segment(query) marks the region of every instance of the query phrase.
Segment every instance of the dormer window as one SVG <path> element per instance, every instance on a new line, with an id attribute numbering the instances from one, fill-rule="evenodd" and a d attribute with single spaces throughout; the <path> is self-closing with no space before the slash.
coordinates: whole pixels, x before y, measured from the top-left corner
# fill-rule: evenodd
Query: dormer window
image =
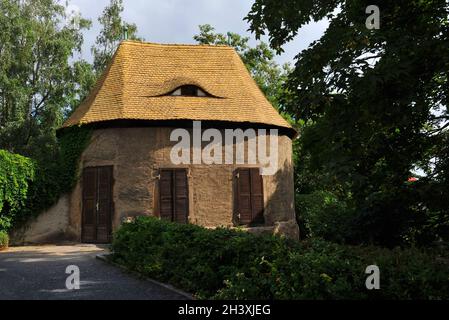
<path id="1" fill-rule="evenodd" d="M 198 87 L 193 85 L 185 85 L 180 87 L 179 87 L 170 93 L 169 95 L 174 96 L 180 96 L 199 97 L 205 97 L 209 95 L 204 91 Z"/>

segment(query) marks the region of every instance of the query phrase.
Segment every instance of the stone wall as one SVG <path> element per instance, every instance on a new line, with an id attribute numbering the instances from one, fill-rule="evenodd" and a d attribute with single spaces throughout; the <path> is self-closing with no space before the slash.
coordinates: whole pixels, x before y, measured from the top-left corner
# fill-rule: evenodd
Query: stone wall
<path id="1" fill-rule="evenodd" d="M 73 240 L 77 240 L 77 235 L 72 233 L 71 235 L 67 233 L 67 231 L 69 224 L 69 195 L 63 195 L 56 204 L 35 218 L 28 222 L 28 224 L 16 231 L 11 236 L 11 245 L 21 245 L 31 243 L 47 243 L 65 241 L 72 239 Z"/>

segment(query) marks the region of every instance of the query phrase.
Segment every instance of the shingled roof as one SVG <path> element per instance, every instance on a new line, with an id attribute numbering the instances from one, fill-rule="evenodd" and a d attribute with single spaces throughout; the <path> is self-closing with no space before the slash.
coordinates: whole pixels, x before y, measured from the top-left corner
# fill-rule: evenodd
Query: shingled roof
<path id="1" fill-rule="evenodd" d="M 63 125 L 63 127 L 116 120 L 197 120 L 228 121 L 242 123 L 264 124 L 293 130 L 268 101 L 248 72 L 240 58 L 233 48 L 225 46 L 157 44 L 132 41 L 124 41 L 120 45 L 106 70 L 90 94 Z M 204 97 L 169 96 L 170 92 L 182 85 L 194 85 L 200 87 L 210 95 Z"/>

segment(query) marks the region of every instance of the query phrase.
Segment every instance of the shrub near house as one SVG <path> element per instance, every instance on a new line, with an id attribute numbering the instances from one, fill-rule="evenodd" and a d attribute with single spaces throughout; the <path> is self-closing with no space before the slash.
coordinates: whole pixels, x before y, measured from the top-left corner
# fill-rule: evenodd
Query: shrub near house
<path id="1" fill-rule="evenodd" d="M 113 260 L 147 276 L 170 283 L 193 293 L 199 298 L 230 299 L 449 299 L 449 257 L 447 252 L 426 252 L 416 249 L 401 249 L 391 250 L 372 247 L 355 247 L 343 246 L 316 239 L 299 243 L 275 236 L 258 236 L 234 230 L 220 228 L 213 230 L 193 225 L 184 225 L 166 222 L 150 217 L 139 217 L 134 222 L 125 224 L 115 233 L 112 246 Z M 380 268 L 380 290 L 367 290 L 365 283 L 368 276 L 365 272 L 366 266 L 375 264 Z"/>

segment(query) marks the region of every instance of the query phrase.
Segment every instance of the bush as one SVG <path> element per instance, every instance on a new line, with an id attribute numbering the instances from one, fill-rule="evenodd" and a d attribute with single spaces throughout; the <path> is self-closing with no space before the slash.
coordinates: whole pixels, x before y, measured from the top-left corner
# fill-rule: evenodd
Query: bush
<path id="1" fill-rule="evenodd" d="M 310 194 L 297 194 L 295 200 L 295 206 L 299 217 L 300 223 L 304 229 L 304 236 L 311 237 L 319 237 L 333 242 L 344 243 L 348 238 L 352 231 L 351 227 L 354 214 L 347 206 L 344 201 L 339 201 L 335 195 L 329 192 L 321 191 L 316 191 Z"/>
<path id="2" fill-rule="evenodd" d="M 28 194 L 29 184 L 34 179 L 34 163 L 28 158 L 15 154 L 10 153 L 4 150 L 0 150 L 0 231 L 5 231 L 9 230 L 16 215 L 23 207 Z"/>
<path id="3" fill-rule="evenodd" d="M 0 231 L 0 250 L 1 250 L 8 247 L 9 242 L 9 238 L 8 234 L 4 231 Z"/>
<path id="4" fill-rule="evenodd" d="M 419 249 L 396 250 L 381 249 L 373 247 L 352 247 L 339 245 L 316 239 L 297 243 L 284 238 L 271 236 L 258 236 L 239 231 L 220 228 L 212 230 L 193 225 L 183 225 L 166 222 L 150 217 L 139 217 L 134 222 L 125 224 L 115 233 L 112 245 L 113 260 L 147 276 L 170 283 L 193 293 L 200 298 L 229 299 L 427 299 L 449 299 L 449 268 L 448 256 L 438 252 L 427 253 Z M 372 264 L 378 265 L 381 271 L 381 290 L 368 291 L 365 287 L 365 268 Z"/>

